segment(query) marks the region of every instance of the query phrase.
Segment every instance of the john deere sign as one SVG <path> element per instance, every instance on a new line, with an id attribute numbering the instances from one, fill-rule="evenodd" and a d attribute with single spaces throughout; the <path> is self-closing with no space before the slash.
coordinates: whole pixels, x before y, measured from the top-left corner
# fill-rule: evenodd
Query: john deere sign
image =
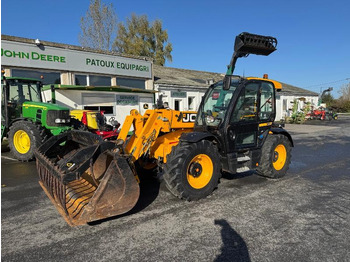
<path id="1" fill-rule="evenodd" d="M 1 50 L 1 55 L 2 59 L 4 59 L 3 56 L 4 56 L 8 58 L 13 58 L 28 59 L 45 61 L 49 61 L 65 63 L 65 57 L 52 55 L 48 54 L 42 54 L 35 52 L 19 52 L 8 50 L 4 50 L 2 47 Z"/>
<path id="2" fill-rule="evenodd" d="M 117 75 L 132 76 L 146 78 L 151 78 L 151 62 L 147 61 L 121 57 L 81 51 L 45 46 L 40 46 L 40 48 L 34 44 L 21 43 L 3 40 L 1 42 L 1 57 L 2 65 L 9 66 L 38 68 L 71 71 L 76 71 L 90 73 L 97 73 Z"/>

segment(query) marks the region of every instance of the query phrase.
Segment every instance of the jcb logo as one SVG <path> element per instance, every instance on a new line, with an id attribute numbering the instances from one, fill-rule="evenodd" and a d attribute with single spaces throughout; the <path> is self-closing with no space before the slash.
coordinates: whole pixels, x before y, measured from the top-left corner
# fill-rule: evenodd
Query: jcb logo
<path id="1" fill-rule="evenodd" d="M 190 122 L 195 122 L 196 118 L 196 114 L 194 113 L 192 114 L 183 114 L 183 120 L 181 120 L 185 123 Z"/>

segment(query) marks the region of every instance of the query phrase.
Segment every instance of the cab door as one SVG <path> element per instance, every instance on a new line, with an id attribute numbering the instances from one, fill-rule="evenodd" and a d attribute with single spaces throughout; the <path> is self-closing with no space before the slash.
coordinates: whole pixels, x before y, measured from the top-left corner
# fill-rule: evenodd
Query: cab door
<path id="1" fill-rule="evenodd" d="M 241 149 L 250 148 L 257 148 L 257 143 L 259 127 L 260 92 L 261 81 L 250 81 L 242 88 L 238 97 L 236 101 L 226 129 L 226 139 L 227 153 L 238 151 Z"/>

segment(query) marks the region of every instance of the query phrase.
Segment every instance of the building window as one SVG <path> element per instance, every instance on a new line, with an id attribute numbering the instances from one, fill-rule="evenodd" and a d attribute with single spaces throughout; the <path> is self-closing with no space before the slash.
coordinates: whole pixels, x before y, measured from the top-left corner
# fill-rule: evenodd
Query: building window
<path id="1" fill-rule="evenodd" d="M 81 75 L 75 74 L 75 85 L 88 85 L 87 82 L 87 75 Z"/>
<path id="2" fill-rule="evenodd" d="M 104 114 L 109 115 L 114 115 L 114 107 L 112 106 L 84 106 L 84 109 L 88 110 L 99 111 L 103 111 Z"/>
<path id="3" fill-rule="evenodd" d="M 132 88 L 145 89 L 145 80 L 136 79 L 124 78 L 118 78 L 117 76 L 117 85 L 122 86 L 128 87 Z"/>
<path id="4" fill-rule="evenodd" d="M 283 99 L 283 111 L 287 111 L 287 99 Z"/>
<path id="5" fill-rule="evenodd" d="M 195 97 L 188 97 L 188 110 L 195 110 L 195 106 L 196 108 L 195 103 Z"/>
<path id="6" fill-rule="evenodd" d="M 111 77 L 103 76 L 93 75 L 89 75 L 89 81 L 88 85 L 91 86 L 111 86 Z"/>
<path id="7" fill-rule="evenodd" d="M 83 93 L 82 96 L 82 102 L 84 106 L 84 109 L 91 110 L 103 111 L 107 115 L 115 115 L 115 110 L 114 112 L 115 104 L 115 99 L 113 95 L 104 93 Z"/>
<path id="8" fill-rule="evenodd" d="M 175 108 L 174 109 L 178 111 L 182 111 L 182 100 L 175 99 L 174 102 L 174 106 Z"/>
<path id="9" fill-rule="evenodd" d="M 12 76 L 17 77 L 33 78 L 36 79 L 41 80 L 43 84 L 61 84 L 60 75 L 60 73 L 58 72 L 37 71 L 32 70 L 12 69 Z M 43 79 L 41 79 L 41 76 L 43 76 Z"/>

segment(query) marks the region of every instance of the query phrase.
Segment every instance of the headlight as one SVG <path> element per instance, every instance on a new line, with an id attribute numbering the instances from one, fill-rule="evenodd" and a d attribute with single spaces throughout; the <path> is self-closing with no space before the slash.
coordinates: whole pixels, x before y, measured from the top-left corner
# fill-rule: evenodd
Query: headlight
<path id="1" fill-rule="evenodd" d="M 209 123 L 213 123 L 215 120 L 216 119 L 212 116 L 207 115 L 206 118 L 206 122 Z"/>
<path id="2" fill-rule="evenodd" d="M 59 118 L 55 119 L 55 121 L 56 124 L 65 123 L 70 123 L 70 119 L 62 119 Z"/>

